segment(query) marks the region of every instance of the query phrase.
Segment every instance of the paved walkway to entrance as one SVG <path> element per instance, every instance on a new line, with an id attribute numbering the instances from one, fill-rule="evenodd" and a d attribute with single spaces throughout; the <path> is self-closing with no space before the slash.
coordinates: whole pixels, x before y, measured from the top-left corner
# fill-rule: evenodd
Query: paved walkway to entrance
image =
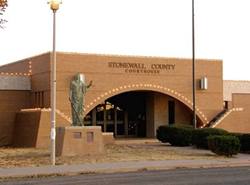
<path id="1" fill-rule="evenodd" d="M 159 170 L 163 169 L 186 168 L 204 168 L 219 167 L 242 166 L 250 166 L 250 155 L 240 154 L 233 158 L 216 159 L 208 160 L 203 159 L 195 160 L 175 160 L 153 161 L 141 161 L 106 163 L 89 164 L 71 165 L 46 166 L 40 167 L 33 167 L 13 168 L 5 169 L 0 167 L 0 178 L 17 177 L 37 176 L 56 175 L 56 174 L 67 175 L 85 173 L 106 173 L 123 172 L 145 170 Z"/>
<path id="2" fill-rule="evenodd" d="M 117 145 L 122 144 L 148 144 L 159 143 L 159 140 L 150 138 L 115 138 L 115 144 L 119 144 Z"/>

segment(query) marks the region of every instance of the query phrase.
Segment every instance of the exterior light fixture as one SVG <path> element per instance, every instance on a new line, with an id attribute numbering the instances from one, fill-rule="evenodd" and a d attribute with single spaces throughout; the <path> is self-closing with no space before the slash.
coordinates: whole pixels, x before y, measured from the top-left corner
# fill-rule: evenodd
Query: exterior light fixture
<path id="1" fill-rule="evenodd" d="M 62 4 L 62 1 L 60 0 L 51 0 L 48 2 L 50 5 L 51 10 L 56 11 L 59 9 L 60 4 Z"/>
<path id="2" fill-rule="evenodd" d="M 207 90 L 208 88 L 208 81 L 207 77 L 202 77 L 200 80 L 200 89 L 203 90 Z"/>

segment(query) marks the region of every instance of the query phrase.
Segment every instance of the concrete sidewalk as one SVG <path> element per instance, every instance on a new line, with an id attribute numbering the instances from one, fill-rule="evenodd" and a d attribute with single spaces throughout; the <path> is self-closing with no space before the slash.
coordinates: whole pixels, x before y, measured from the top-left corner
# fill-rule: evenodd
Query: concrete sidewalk
<path id="1" fill-rule="evenodd" d="M 0 168 L 0 178 L 18 177 L 39 176 L 54 175 L 58 174 L 65 175 L 85 173 L 105 173 L 124 172 L 144 170 L 160 170 L 164 169 L 187 168 L 201 168 L 222 167 L 245 166 L 250 166 L 250 155 L 243 154 L 239 154 L 234 158 L 230 158 L 207 160 L 201 159 L 203 160 L 175 160 L 153 161 L 131 161 L 127 162 L 105 163 L 90 164 L 68 165 L 48 166 L 38 167 L 34 167 L 12 168 Z"/>

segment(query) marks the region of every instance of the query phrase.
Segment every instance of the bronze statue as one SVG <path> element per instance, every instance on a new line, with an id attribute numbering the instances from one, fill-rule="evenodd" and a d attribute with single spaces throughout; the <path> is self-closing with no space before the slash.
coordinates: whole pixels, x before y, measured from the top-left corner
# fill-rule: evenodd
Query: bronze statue
<path id="1" fill-rule="evenodd" d="M 85 102 L 84 101 L 84 97 L 86 93 L 88 88 L 92 85 L 92 80 L 87 86 L 85 83 L 85 76 L 82 74 L 79 73 L 73 77 L 73 79 L 70 84 L 70 92 L 69 99 L 71 103 L 72 115 L 72 125 L 75 126 L 83 126 L 83 111 Z"/>

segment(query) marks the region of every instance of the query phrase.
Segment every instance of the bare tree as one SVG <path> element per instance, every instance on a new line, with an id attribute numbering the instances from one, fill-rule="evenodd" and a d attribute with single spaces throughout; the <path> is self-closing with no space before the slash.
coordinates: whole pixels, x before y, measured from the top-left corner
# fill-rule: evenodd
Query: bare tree
<path id="1" fill-rule="evenodd" d="M 0 0 L 0 28 L 3 28 L 3 24 L 8 21 L 6 21 L 6 20 L 2 18 L 3 13 L 4 13 L 8 5 L 8 4 L 7 0 Z"/>

